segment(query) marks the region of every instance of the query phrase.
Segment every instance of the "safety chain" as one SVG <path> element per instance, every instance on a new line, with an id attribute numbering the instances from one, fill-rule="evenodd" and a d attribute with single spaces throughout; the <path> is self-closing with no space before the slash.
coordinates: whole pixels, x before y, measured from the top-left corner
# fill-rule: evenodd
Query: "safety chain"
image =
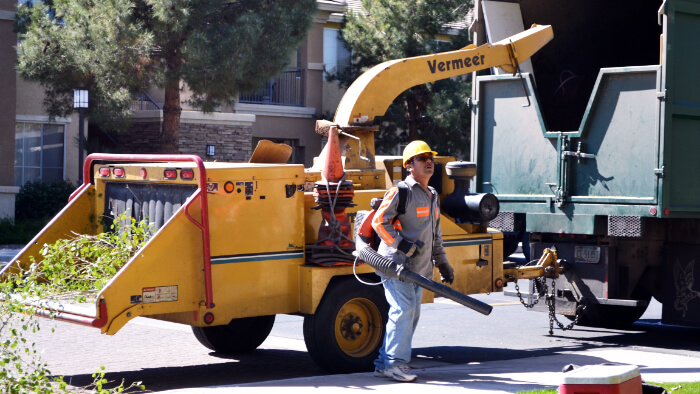
<path id="1" fill-rule="evenodd" d="M 539 301 L 541 294 L 546 294 L 547 290 L 546 282 L 540 282 L 542 279 L 538 278 L 533 281 L 535 281 L 535 286 L 538 291 L 538 295 L 536 299 L 531 303 L 526 303 L 523 298 L 519 288 L 517 281 L 515 281 L 515 287 L 518 298 L 519 297 L 521 304 L 528 308 L 533 308 Z M 544 291 L 539 291 L 542 285 Z"/>
<path id="2" fill-rule="evenodd" d="M 558 320 L 556 316 L 555 309 L 556 302 L 555 295 L 555 287 L 556 283 L 555 279 L 552 279 L 551 286 L 551 294 L 548 294 L 548 287 L 545 279 L 537 278 L 534 283 L 538 294 L 537 298 L 531 303 L 525 303 L 516 280 L 515 285 L 516 292 L 522 304 L 527 308 L 532 308 L 539 302 L 541 295 L 545 295 L 545 302 L 548 308 L 549 320 L 549 334 L 553 336 L 553 326 L 556 321 L 557 326 L 564 331 L 573 329 L 573 328 L 580 320 L 586 308 L 586 305 L 579 305 L 576 310 L 576 315 L 573 321 L 569 324 L 565 325 Z"/>
<path id="3" fill-rule="evenodd" d="M 549 334 L 553 336 L 553 326 L 556 321 L 557 326 L 564 331 L 573 329 L 574 326 L 578 323 L 584 312 L 586 307 L 585 305 L 579 305 L 576 311 L 576 315 L 574 319 L 571 323 L 566 326 L 558 320 L 555 314 L 555 306 L 556 302 L 555 297 L 555 279 L 552 279 L 551 289 L 552 287 L 551 295 L 547 295 L 545 301 L 548 307 L 549 311 Z"/>

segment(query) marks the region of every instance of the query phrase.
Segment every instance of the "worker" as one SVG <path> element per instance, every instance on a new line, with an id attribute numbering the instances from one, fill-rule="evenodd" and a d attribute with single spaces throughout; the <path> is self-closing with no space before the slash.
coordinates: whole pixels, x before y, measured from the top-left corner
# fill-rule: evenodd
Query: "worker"
<path id="1" fill-rule="evenodd" d="M 400 192 L 398 187 L 393 187 L 387 191 L 381 204 L 372 222 L 372 226 L 381 239 L 377 253 L 392 260 L 403 269 L 408 269 L 427 278 L 432 278 L 434 265 L 438 268 L 443 282 L 453 283 L 454 272 L 447 259 L 442 243 L 438 194 L 428 183 L 435 170 L 434 156 L 438 153 L 432 150 L 426 142 L 417 140 L 410 143 L 403 151 L 403 165 L 409 173 L 401 187 L 408 192 Z M 375 364 L 375 377 L 388 377 L 401 382 L 415 382 L 418 376 L 412 374 L 408 364 L 411 358 L 412 338 L 419 319 L 423 288 L 415 284 L 401 281 L 397 277 L 383 277 L 385 294 L 390 307 L 384 341 Z M 404 214 L 399 213 L 400 193 L 405 193 Z"/>

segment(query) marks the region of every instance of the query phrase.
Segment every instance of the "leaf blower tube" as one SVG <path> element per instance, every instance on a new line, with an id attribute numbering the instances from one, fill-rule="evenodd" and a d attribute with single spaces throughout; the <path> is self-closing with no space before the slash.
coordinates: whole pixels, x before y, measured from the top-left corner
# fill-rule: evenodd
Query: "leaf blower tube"
<path id="1" fill-rule="evenodd" d="M 360 236 L 356 238 L 358 254 L 360 259 L 381 273 L 388 277 L 394 277 L 398 276 L 399 280 L 415 284 L 433 292 L 438 295 L 452 300 L 485 315 L 489 315 L 494 307 L 489 305 L 457 291 L 449 287 L 426 278 L 401 266 L 398 265 L 393 261 L 380 255 L 362 240 Z"/>

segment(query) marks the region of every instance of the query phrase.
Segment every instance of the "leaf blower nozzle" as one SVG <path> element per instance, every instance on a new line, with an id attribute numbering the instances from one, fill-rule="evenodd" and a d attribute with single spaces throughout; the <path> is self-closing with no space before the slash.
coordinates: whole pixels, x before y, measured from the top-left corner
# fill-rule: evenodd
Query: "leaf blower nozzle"
<path id="1" fill-rule="evenodd" d="M 379 254 L 357 236 L 356 240 L 359 259 L 363 261 L 385 276 L 391 278 L 397 278 L 402 281 L 412 283 L 431 291 L 440 296 L 450 299 L 485 315 L 489 315 L 492 311 L 493 307 L 444 285 L 424 277 L 397 264 L 393 261 Z"/>

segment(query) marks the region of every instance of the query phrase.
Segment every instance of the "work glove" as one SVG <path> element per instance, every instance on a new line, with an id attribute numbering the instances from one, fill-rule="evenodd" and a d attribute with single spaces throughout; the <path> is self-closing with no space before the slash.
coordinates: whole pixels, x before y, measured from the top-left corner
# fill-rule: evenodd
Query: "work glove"
<path id="1" fill-rule="evenodd" d="M 437 266 L 438 269 L 440 273 L 442 282 L 445 283 L 452 284 L 454 280 L 454 271 L 450 264 L 446 262 Z"/>
<path id="2" fill-rule="evenodd" d="M 411 258 L 420 253 L 421 249 L 424 244 L 420 241 L 413 242 L 407 241 L 402 239 L 399 244 L 397 249 L 401 251 L 409 258 Z"/>

